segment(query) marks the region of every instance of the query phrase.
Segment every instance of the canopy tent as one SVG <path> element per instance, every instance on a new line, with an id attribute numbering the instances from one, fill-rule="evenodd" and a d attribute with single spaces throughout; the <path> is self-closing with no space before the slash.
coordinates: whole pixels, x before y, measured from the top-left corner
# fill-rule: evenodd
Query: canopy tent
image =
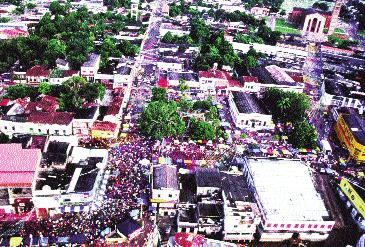
<path id="1" fill-rule="evenodd" d="M 87 241 L 87 239 L 85 235 L 83 234 L 78 234 L 70 236 L 69 241 L 70 243 L 75 244 L 85 244 Z"/>
<path id="2" fill-rule="evenodd" d="M 20 246 L 22 243 L 23 238 L 21 237 L 11 237 L 10 240 L 9 245 L 12 247 Z"/>
<path id="3" fill-rule="evenodd" d="M 150 163 L 151 162 L 147 159 L 145 158 L 141 160 L 140 159 L 139 164 L 141 164 L 143 166 L 148 166 Z"/>

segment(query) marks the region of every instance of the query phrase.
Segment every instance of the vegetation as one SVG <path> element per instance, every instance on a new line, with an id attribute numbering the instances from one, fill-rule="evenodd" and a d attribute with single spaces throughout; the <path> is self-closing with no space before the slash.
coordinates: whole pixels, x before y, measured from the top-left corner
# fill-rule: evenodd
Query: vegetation
<path id="1" fill-rule="evenodd" d="M 358 23 L 358 30 L 361 31 L 365 31 L 365 4 L 363 1 L 355 0 L 346 1 L 346 4 L 342 5 L 340 15 L 340 17 L 345 19 L 347 21 L 353 20 Z"/>
<path id="2" fill-rule="evenodd" d="M 357 46 L 359 43 L 359 41 L 355 40 L 343 39 L 339 37 L 335 34 L 331 34 L 333 35 L 329 35 L 328 38 L 329 43 L 333 46 L 344 49 L 349 49 L 351 45 L 352 46 Z"/>
<path id="3" fill-rule="evenodd" d="M 263 103 L 267 106 L 273 117 L 273 121 L 277 123 L 279 122 L 282 123 L 294 123 L 302 121 L 306 116 L 306 112 L 310 106 L 310 99 L 305 93 L 286 92 L 282 90 L 274 88 L 269 88 L 264 92 L 263 97 Z"/>
<path id="4" fill-rule="evenodd" d="M 301 148 L 303 147 L 314 148 L 316 144 L 317 136 L 315 128 L 308 123 L 306 112 L 310 107 L 310 101 L 308 96 L 302 93 L 286 92 L 279 89 L 274 88 L 270 88 L 265 91 L 263 97 L 263 101 L 268 108 L 272 115 L 274 122 L 278 123 L 278 122 L 286 124 L 290 122 L 293 127 L 289 134 L 289 142 L 293 144 L 296 147 Z"/>
<path id="5" fill-rule="evenodd" d="M 155 87 L 153 88 L 152 89 L 152 96 L 151 100 L 152 102 L 157 101 L 166 102 L 168 101 L 167 97 L 167 93 L 165 88 Z"/>
<path id="6" fill-rule="evenodd" d="M 234 37 L 234 41 L 236 42 L 248 44 L 255 43 L 263 44 L 264 43 L 263 39 L 254 35 L 250 35 L 237 33 Z"/>
<path id="7" fill-rule="evenodd" d="M 5 144 L 10 142 L 10 140 L 9 136 L 1 132 L 0 133 L 0 144 Z"/>
<path id="8" fill-rule="evenodd" d="M 39 94 L 37 88 L 32 87 L 30 86 L 26 86 L 23 84 L 17 84 L 13 86 L 9 86 L 6 90 L 6 92 L 5 97 L 10 99 L 13 100 L 20 98 L 30 97 L 33 101 Z"/>
<path id="9" fill-rule="evenodd" d="M 0 17 L 0 23 L 6 23 L 10 21 L 11 19 L 7 17 Z"/>
<path id="10" fill-rule="evenodd" d="M 185 35 L 181 36 L 173 35 L 169 30 L 162 38 L 162 42 L 166 43 L 175 44 L 193 44 L 193 40 L 189 35 Z"/>
<path id="11" fill-rule="evenodd" d="M 329 7 L 327 3 L 325 2 L 316 2 L 314 3 L 313 3 L 312 7 L 323 11 L 328 11 L 329 9 Z"/>
<path id="12" fill-rule="evenodd" d="M 122 41 L 119 45 L 112 39 L 106 37 L 105 33 L 110 31 L 116 33 L 122 30 L 129 19 L 125 16 L 119 15 L 114 15 L 110 12 L 96 14 L 92 14 L 84 7 L 80 8 L 76 11 L 70 11 L 70 4 L 61 4 L 57 1 L 50 4 L 50 13 L 46 13 L 42 18 L 39 23 L 35 24 L 28 37 L 19 37 L 12 39 L 0 41 L 0 55 L 3 59 L 0 60 L 0 73 L 7 71 L 18 59 L 21 67 L 25 69 L 37 64 L 43 64 L 49 67 L 54 67 L 56 58 L 63 58 L 70 62 L 71 66 L 75 69 L 79 69 L 82 63 L 86 61 L 88 54 L 92 52 L 100 52 L 102 57 L 102 66 L 105 66 L 108 55 L 125 55 L 129 56 L 134 55 L 139 51 L 139 48 L 128 41 Z M 93 42 L 97 40 L 104 41 L 100 47 L 96 47 Z"/>
<path id="13" fill-rule="evenodd" d="M 212 140 L 216 138 L 216 131 L 214 127 L 211 123 L 204 121 L 199 121 L 193 118 L 191 121 L 190 126 L 190 137 L 194 140 Z"/>
<path id="14" fill-rule="evenodd" d="M 275 27 L 275 31 L 277 31 L 281 33 L 296 34 L 301 34 L 301 31 L 298 29 L 292 24 L 288 23 L 285 19 L 279 18 L 276 19 Z"/>

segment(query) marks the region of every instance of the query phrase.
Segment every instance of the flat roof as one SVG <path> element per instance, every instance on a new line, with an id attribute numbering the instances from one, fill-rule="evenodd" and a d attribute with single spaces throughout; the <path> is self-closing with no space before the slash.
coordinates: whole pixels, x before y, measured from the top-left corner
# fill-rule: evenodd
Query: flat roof
<path id="1" fill-rule="evenodd" d="M 262 207 L 267 220 L 276 221 L 322 221 L 329 217 L 328 212 L 321 197 L 314 186 L 309 169 L 305 164 L 300 161 L 294 160 L 280 160 L 258 159 L 257 160 L 249 159 L 248 165 L 258 197 L 257 199 L 260 203 Z"/>
<path id="2" fill-rule="evenodd" d="M 177 170 L 176 166 L 164 165 L 159 165 L 161 166 L 157 166 L 153 167 L 153 188 L 156 189 L 171 188 L 177 190 L 179 189 L 177 177 Z"/>
<path id="3" fill-rule="evenodd" d="M 98 58 L 100 57 L 100 55 L 93 53 L 91 54 L 89 54 L 87 58 L 87 61 L 83 63 L 82 67 L 90 67 L 95 66 L 96 63 Z"/>

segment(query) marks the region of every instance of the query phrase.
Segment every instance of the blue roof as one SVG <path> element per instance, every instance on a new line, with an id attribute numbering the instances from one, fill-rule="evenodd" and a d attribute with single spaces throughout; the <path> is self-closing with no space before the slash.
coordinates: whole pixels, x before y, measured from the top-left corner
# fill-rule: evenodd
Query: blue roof
<path id="1" fill-rule="evenodd" d="M 139 229 L 141 226 L 134 221 L 129 219 L 128 219 L 123 222 L 117 225 L 116 227 L 119 233 L 124 234 L 122 235 L 127 236 Z"/>

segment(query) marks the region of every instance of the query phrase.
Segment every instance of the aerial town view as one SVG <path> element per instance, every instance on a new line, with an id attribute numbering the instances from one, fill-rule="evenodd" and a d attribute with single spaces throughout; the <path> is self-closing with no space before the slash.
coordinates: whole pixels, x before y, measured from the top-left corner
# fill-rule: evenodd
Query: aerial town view
<path id="1" fill-rule="evenodd" d="M 0 0 L 0 247 L 33 246 L 49 246 L 218 247 L 365 247 L 365 0 L 4 0 Z"/>

